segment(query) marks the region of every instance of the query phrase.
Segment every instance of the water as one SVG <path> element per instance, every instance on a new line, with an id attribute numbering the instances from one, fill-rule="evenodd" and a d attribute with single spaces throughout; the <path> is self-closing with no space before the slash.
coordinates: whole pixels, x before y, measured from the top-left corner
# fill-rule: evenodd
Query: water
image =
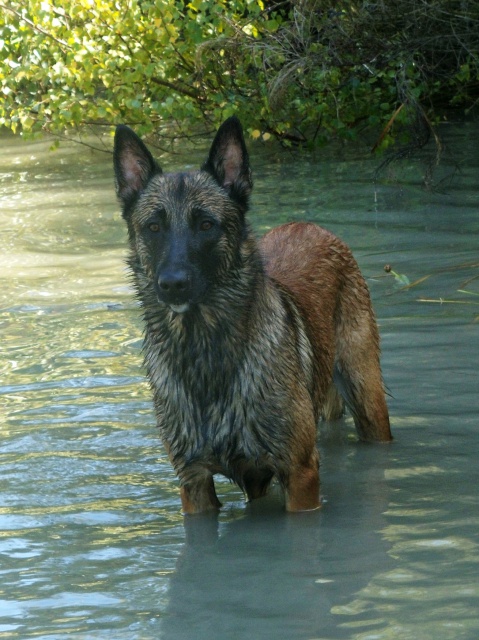
<path id="1" fill-rule="evenodd" d="M 253 223 L 258 232 L 287 219 L 316 219 L 349 242 L 370 284 L 382 336 L 383 364 L 395 441 L 391 447 L 358 445 L 350 418 L 321 429 L 323 510 L 316 514 L 286 515 L 276 493 L 248 508 L 237 488 L 218 477 L 218 491 L 225 506 L 218 519 L 190 518 L 184 524 L 174 475 L 158 440 L 149 392 L 141 367 L 141 322 L 123 269 L 126 235 L 113 192 L 110 156 L 71 145 L 51 153 L 46 142 L 27 143 L 4 135 L 0 160 L 0 253 L 2 284 L 0 296 L 0 638 L 53 640 L 246 639 L 276 640 L 473 639 L 479 637 L 478 381 L 479 341 L 479 156 L 476 143 L 479 127 L 472 123 L 442 127 L 447 150 L 429 191 L 421 186 L 429 156 L 390 166 L 375 186 L 371 177 L 379 161 L 352 152 L 325 150 L 316 158 L 295 159 L 252 148 L 255 182 Z M 184 167 L 181 155 L 162 159 L 166 167 Z"/>

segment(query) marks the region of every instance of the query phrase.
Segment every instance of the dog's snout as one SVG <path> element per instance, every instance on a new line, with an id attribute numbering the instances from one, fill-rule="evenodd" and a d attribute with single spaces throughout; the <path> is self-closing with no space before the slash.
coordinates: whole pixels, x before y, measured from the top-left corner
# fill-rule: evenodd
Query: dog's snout
<path id="1" fill-rule="evenodd" d="M 186 269 L 180 267 L 176 268 L 171 266 L 160 270 L 157 274 L 157 294 L 160 301 L 169 305 L 181 305 L 189 303 L 191 298 L 191 289 L 192 285 L 190 272 Z"/>
<path id="2" fill-rule="evenodd" d="M 169 271 L 158 276 L 158 286 L 161 291 L 172 294 L 179 293 L 184 293 L 188 288 L 189 280 L 187 272 L 184 270 L 178 270 L 174 271 Z"/>

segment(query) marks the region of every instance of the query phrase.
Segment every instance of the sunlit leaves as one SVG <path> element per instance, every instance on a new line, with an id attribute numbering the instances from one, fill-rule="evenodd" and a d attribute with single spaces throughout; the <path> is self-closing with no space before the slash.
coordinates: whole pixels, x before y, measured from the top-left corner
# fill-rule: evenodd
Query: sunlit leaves
<path id="1" fill-rule="evenodd" d="M 3 97 L 0 107 L 0 123 L 16 129 L 20 123 L 23 133 L 43 130 L 58 131 L 90 122 L 139 121 L 146 127 L 148 117 L 158 120 L 171 114 L 168 100 L 175 99 L 178 119 L 191 116 L 191 102 L 196 103 L 205 87 L 194 78 L 196 48 L 204 39 L 215 35 L 215 25 L 181 13 L 177 2 L 171 1 L 114 3 L 97 0 L 71 0 L 53 4 L 47 1 L 30 0 L 26 2 L 11 2 L 0 16 L 0 44 L 2 55 L 0 62 L 0 87 Z M 198 9 L 204 9 L 209 3 L 200 3 Z M 162 107 L 165 103 L 168 108 L 162 114 Z"/>
<path id="2" fill-rule="evenodd" d="M 132 124 L 142 135 L 166 128 L 181 135 L 198 129 L 199 124 L 211 130 L 225 117 L 238 112 L 250 135 L 264 141 L 273 135 L 286 142 L 317 143 L 338 135 L 355 140 L 367 126 L 382 133 L 374 148 L 385 148 L 391 143 L 399 126 L 412 117 L 418 105 L 449 92 L 451 102 L 475 104 L 479 66 L 476 59 L 466 53 L 474 49 L 475 28 L 461 32 L 464 42 L 458 40 L 454 28 L 448 46 L 456 57 L 450 65 L 441 51 L 437 65 L 431 53 L 431 70 L 420 45 L 423 32 L 412 24 L 408 33 L 400 31 L 404 13 L 395 4 L 344 3 L 305 1 L 296 3 L 253 0 L 10 0 L 6 5 L 0 0 L 0 123 L 28 135 L 41 131 L 61 132 L 89 125 L 110 126 L 118 121 Z M 468 4 L 467 23 L 458 10 L 445 14 L 433 0 L 426 0 L 414 9 L 419 18 L 438 28 L 452 20 L 459 20 L 462 26 L 475 23 L 473 4 Z M 436 73 L 439 64 L 452 71 L 430 80 L 427 73 Z M 416 33 L 413 44 L 407 40 L 411 29 Z M 394 10 L 400 18 L 398 28 L 394 24 Z"/>

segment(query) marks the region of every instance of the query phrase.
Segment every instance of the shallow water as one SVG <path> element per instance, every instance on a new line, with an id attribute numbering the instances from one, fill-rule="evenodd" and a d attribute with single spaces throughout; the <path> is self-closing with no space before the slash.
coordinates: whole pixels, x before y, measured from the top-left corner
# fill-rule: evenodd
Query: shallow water
<path id="1" fill-rule="evenodd" d="M 391 165 L 375 185 L 372 177 L 379 160 L 340 150 L 325 150 L 316 158 L 297 158 L 250 149 L 256 178 L 252 221 L 258 232 L 289 219 L 314 219 L 344 238 L 351 246 L 370 285 L 382 335 L 383 365 L 395 441 L 390 447 L 358 445 L 350 418 L 321 428 L 323 510 L 315 514 L 285 515 L 278 494 L 246 507 L 239 489 L 218 477 L 218 491 L 225 506 L 218 519 L 181 517 L 176 480 L 157 437 L 149 390 L 141 368 L 141 322 L 124 270 L 126 235 L 113 192 L 111 157 L 71 145 L 51 153 L 46 142 L 25 143 L 16 138 L 2 137 L 0 164 L 0 329 L 0 638 L 17 639 L 251 639 L 274 640 L 473 639 L 479 637 L 478 373 L 479 349 L 479 184 L 478 125 L 468 123 L 441 129 L 447 149 L 429 190 L 421 185 L 428 156 Z M 162 159 L 166 168 L 184 167 L 181 155 Z M 198 165 L 203 153 L 193 154 Z"/>

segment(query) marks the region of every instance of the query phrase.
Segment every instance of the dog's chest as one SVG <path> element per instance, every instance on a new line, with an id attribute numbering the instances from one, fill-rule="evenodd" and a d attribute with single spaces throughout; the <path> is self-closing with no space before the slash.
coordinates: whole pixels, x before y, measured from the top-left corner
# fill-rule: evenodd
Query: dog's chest
<path id="1" fill-rule="evenodd" d="M 256 350 L 254 357 L 248 352 L 241 360 L 216 357 L 196 359 L 180 357 L 172 358 L 170 353 L 162 355 L 158 354 L 154 361 L 147 363 L 150 377 L 155 394 L 155 406 L 162 437 L 167 444 L 171 454 L 190 463 L 195 459 L 202 459 L 223 469 L 233 460 L 246 459 L 260 459 L 270 454 L 270 429 L 280 430 L 285 417 L 281 406 L 283 393 L 272 384 L 270 368 L 266 364 L 264 354 Z"/>

